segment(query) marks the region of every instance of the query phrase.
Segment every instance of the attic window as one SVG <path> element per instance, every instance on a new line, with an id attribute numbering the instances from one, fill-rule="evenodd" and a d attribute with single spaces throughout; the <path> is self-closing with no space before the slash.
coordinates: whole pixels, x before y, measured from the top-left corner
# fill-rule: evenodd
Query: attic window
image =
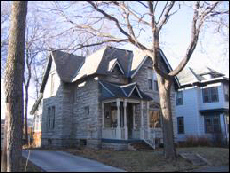
<path id="1" fill-rule="evenodd" d="M 89 115 L 89 106 L 85 106 L 84 109 L 85 115 Z"/>
<path id="2" fill-rule="evenodd" d="M 119 71 L 120 72 L 123 74 L 124 74 L 124 72 L 120 64 L 117 59 L 112 59 L 114 60 L 110 61 L 109 65 L 109 69 L 107 69 L 111 72 Z"/>

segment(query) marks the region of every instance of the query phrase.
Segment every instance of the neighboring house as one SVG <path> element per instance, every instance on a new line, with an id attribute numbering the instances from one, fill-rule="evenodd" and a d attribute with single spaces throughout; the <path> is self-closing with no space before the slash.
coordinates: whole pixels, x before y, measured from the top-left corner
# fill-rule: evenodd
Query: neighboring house
<path id="1" fill-rule="evenodd" d="M 42 123 L 42 138 L 41 143 L 42 147 L 59 147 L 80 146 L 84 145 L 93 148 L 108 148 L 120 150 L 128 148 L 128 143 L 134 141 L 144 141 L 154 147 L 163 142 L 161 116 L 159 106 L 159 95 L 156 75 L 152 68 L 152 61 L 150 57 L 145 57 L 140 53 L 122 49 L 118 49 L 110 47 L 106 47 L 87 57 L 77 56 L 56 50 L 51 52 L 46 72 L 50 76 L 45 75 L 42 84 L 41 91 L 45 90 L 43 94 Z M 160 51 L 161 68 L 168 72 L 172 70 L 167 60 L 162 51 Z M 174 125 L 176 125 L 175 112 L 175 90 L 177 86 L 176 81 L 172 88 L 171 99 Z"/>
<path id="2" fill-rule="evenodd" d="M 41 124 L 42 116 L 41 109 L 40 111 L 36 111 L 34 114 L 33 125 L 33 145 L 36 147 L 41 147 Z"/>
<path id="3" fill-rule="evenodd" d="M 28 143 L 31 144 L 33 139 L 33 134 L 32 136 L 33 132 L 33 119 L 28 118 L 27 121 L 27 129 L 28 139 Z M 25 141 L 25 129 L 23 126 L 23 138 Z"/>
<path id="4" fill-rule="evenodd" d="M 225 140 L 229 141 L 229 79 L 224 76 L 224 74 L 215 71 L 207 67 L 202 69 L 197 70 L 190 68 L 186 68 L 177 76 L 180 83 L 180 87 L 178 90 L 176 98 L 176 106 L 177 128 L 177 141 L 184 141 L 186 138 L 186 136 L 194 135 L 199 137 L 214 137 L 213 134 L 221 134 Z"/>

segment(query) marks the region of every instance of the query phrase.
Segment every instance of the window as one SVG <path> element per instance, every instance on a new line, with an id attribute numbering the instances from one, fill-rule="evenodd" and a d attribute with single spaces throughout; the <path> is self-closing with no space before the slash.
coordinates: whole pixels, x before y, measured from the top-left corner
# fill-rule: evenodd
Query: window
<path id="1" fill-rule="evenodd" d="M 159 91 L 158 84 L 157 80 L 154 80 L 154 87 L 155 91 Z"/>
<path id="2" fill-rule="evenodd" d="M 183 117 L 178 117 L 177 120 L 177 126 L 178 134 L 184 134 L 184 126 Z"/>
<path id="3" fill-rule="evenodd" d="M 152 85 L 153 79 L 152 81 L 153 76 L 153 72 L 152 68 L 148 68 L 148 86 L 151 91 L 153 88 L 153 83 Z"/>
<path id="4" fill-rule="evenodd" d="M 85 115 L 89 115 L 89 106 L 86 106 L 84 107 Z"/>
<path id="5" fill-rule="evenodd" d="M 212 116 L 208 115 L 210 116 L 205 116 L 205 133 L 220 133 L 221 131 L 220 124 L 220 120 L 219 115 L 214 115 Z"/>
<path id="6" fill-rule="evenodd" d="M 50 127 L 54 128 L 55 126 L 55 106 L 52 106 L 52 126 Z"/>
<path id="7" fill-rule="evenodd" d="M 208 88 L 203 88 L 202 90 L 203 98 L 203 102 L 206 103 L 218 102 L 219 101 L 218 96 L 218 88 L 216 87 L 210 87 Z"/>
<path id="8" fill-rule="evenodd" d="M 176 97 L 176 105 L 182 105 L 183 103 L 183 91 L 178 91 Z"/>
<path id="9" fill-rule="evenodd" d="M 157 128 L 161 127 L 161 121 L 160 112 L 158 111 L 149 111 L 149 114 L 150 118 L 149 116 L 150 125 L 149 123 L 150 127 L 151 128 Z"/>
<path id="10" fill-rule="evenodd" d="M 229 102 L 229 86 L 225 85 L 224 86 L 224 93 L 225 101 L 228 102 Z"/>
<path id="11" fill-rule="evenodd" d="M 50 129 L 54 129 L 55 125 L 55 106 L 51 106 L 53 107 L 48 107 L 48 128 Z"/>
<path id="12" fill-rule="evenodd" d="M 229 115 L 227 115 L 226 118 L 227 130 L 228 134 L 229 132 Z"/>
<path id="13" fill-rule="evenodd" d="M 52 75 L 51 73 L 51 95 L 53 95 L 54 89 L 54 74 L 55 76 L 54 72 Z"/>
<path id="14" fill-rule="evenodd" d="M 152 79 L 148 79 L 148 83 L 149 89 L 153 90 L 151 89 L 153 89 L 152 84 Z"/>

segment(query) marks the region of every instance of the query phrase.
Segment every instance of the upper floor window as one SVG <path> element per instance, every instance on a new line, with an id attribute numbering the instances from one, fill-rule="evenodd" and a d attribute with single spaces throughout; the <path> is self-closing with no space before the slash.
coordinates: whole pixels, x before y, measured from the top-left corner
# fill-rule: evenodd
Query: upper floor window
<path id="1" fill-rule="evenodd" d="M 203 98 L 203 102 L 206 103 L 218 102 L 219 101 L 218 94 L 218 88 L 216 87 L 210 87 L 208 88 L 203 88 L 202 90 Z"/>
<path id="2" fill-rule="evenodd" d="M 178 134 L 184 134 L 184 124 L 183 117 L 178 117 L 177 120 L 177 128 Z"/>
<path id="3" fill-rule="evenodd" d="M 148 68 L 148 87 L 151 91 L 153 88 L 153 72 L 152 68 Z"/>
<path id="4" fill-rule="evenodd" d="M 228 102 L 229 102 L 229 86 L 225 85 L 224 86 L 224 93 L 225 101 Z"/>
<path id="5" fill-rule="evenodd" d="M 176 105 L 182 105 L 183 103 L 183 91 L 178 91 L 176 97 Z"/>
<path id="6" fill-rule="evenodd" d="M 148 85 L 149 89 L 153 90 L 151 89 L 153 89 L 152 84 L 152 79 L 148 79 Z"/>

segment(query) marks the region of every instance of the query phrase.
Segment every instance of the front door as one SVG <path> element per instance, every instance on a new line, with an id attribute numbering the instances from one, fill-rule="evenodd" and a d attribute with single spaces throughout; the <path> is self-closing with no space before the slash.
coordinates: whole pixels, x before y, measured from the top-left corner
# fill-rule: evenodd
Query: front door
<path id="1" fill-rule="evenodd" d="M 131 139 L 132 137 L 133 123 L 133 110 L 132 105 L 133 104 L 129 103 L 127 105 L 127 120 L 128 134 L 128 139 Z"/>

